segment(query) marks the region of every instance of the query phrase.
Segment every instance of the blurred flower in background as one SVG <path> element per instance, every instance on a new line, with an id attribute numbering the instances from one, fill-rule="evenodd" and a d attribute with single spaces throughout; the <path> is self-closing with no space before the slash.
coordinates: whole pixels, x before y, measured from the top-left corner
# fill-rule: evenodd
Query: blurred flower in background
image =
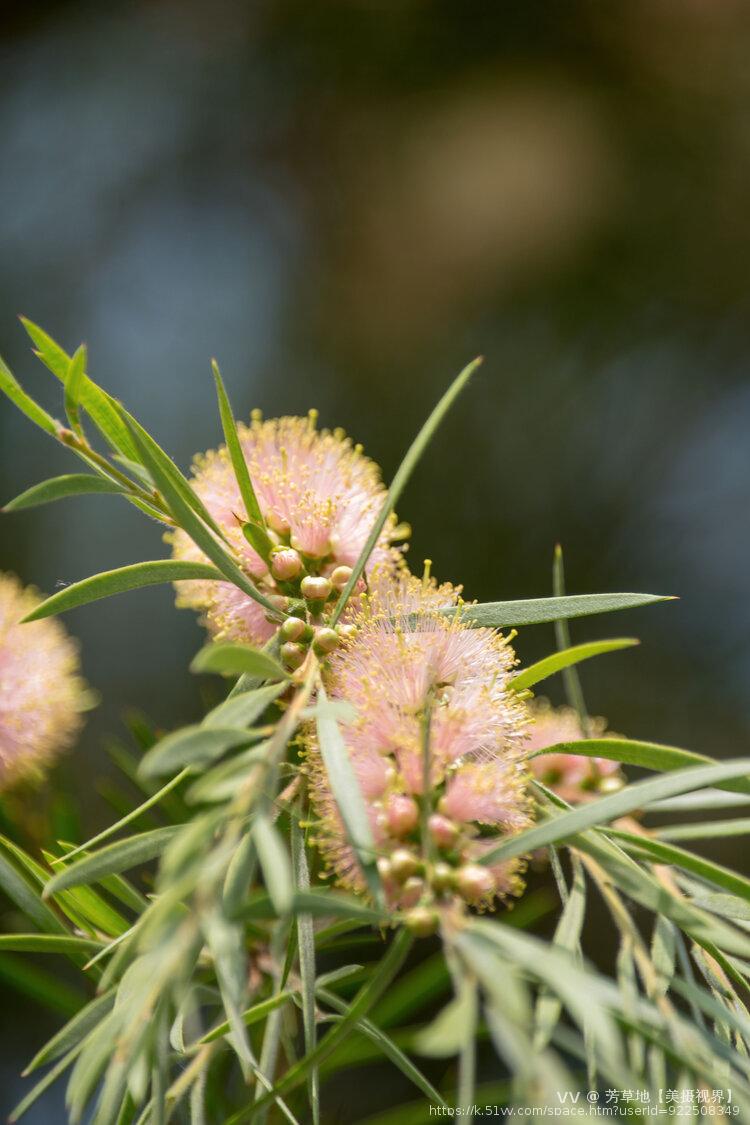
<path id="1" fill-rule="evenodd" d="M 19 781 L 32 782 L 39 781 L 50 764 L 72 744 L 82 725 L 82 712 L 91 707 L 91 696 L 79 674 L 78 647 L 56 619 L 44 619 L 23 625 L 20 620 L 42 601 L 33 590 L 23 588 L 19 581 L 11 575 L 0 573 L 0 791 L 10 788 Z"/>

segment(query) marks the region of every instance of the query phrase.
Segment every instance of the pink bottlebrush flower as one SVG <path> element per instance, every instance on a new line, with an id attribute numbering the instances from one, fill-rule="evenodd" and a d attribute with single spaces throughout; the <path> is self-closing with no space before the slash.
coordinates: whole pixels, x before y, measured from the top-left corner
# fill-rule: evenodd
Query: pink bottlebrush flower
<path id="1" fill-rule="evenodd" d="M 82 724 L 81 714 L 90 704 L 90 697 L 80 676 L 77 646 L 57 620 L 49 618 L 25 624 L 19 622 L 41 601 L 34 591 L 24 588 L 13 576 L 0 573 L 0 789 L 6 789 L 17 781 L 39 777 L 52 760 L 71 745 Z"/>
<path id="2" fill-rule="evenodd" d="M 238 425 L 239 438 L 263 517 L 282 551 L 270 569 L 245 538 L 240 527 L 247 517 L 226 447 L 197 456 L 194 462 L 192 485 L 232 546 L 243 567 L 267 597 L 285 593 L 276 585 L 305 575 L 305 569 L 314 576 L 327 577 L 355 564 L 384 500 L 385 492 L 378 467 L 340 431 L 316 430 L 314 411 L 307 418 L 285 417 L 264 421 L 255 412 L 250 426 Z M 266 619 L 263 608 L 231 583 L 204 581 L 177 583 L 179 605 L 200 610 L 213 636 L 259 644 L 271 637 L 277 627 Z M 390 517 L 367 566 L 394 571 L 401 565 L 402 553 L 391 546 L 397 519 Z M 202 553 L 180 529 L 168 534 L 175 558 L 203 560 Z"/>
<path id="3" fill-rule="evenodd" d="M 330 657 L 329 694 L 352 705 L 355 718 L 340 728 L 366 800 L 390 904 L 401 909 L 414 905 L 415 879 L 421 880 L 418 900 L 457 892 L 464 900 L 483 907 L 518 890 L 520 862 L 484 868 L 484 876 L 462 870 L 497 841 L 497 835 L 517 832 L 530 824 L 525 755 L 526 706 L 511 687 L 515 657 L 505 638 L 492 629 L 471 629 L 461 621 L 457 589 L 404 575 L 384 580 L 377 572 L 354 624 L 357 632 Z M 330 870 L 342 884 L 361 892 L 366 889 L 330 791 L 322 763 L 311 735 L 307 754 L 311 797 L 320 822 L 316 841 Z M 428 791 L 425 795 L 424 744 L 429 729 Z M 421 817 L 427 816 L 427 840 L 421 839 Z M 495 830 L 490 841 L 479 835 L 489 829 Z M 454 604 L 457 613 L 438 612 Z"/>
<path id="4" fill-rule="evenodd" d="M 624 783 L 620 763 L 607 759 L 562 752 L 529 757 L 529 766 L 534 776 L 568 802 L 574 804 L 589 800 L 603 790 L 611 790 Z M 532 722 L 527 743 L 527 753 L 532 755 L 548 747 L 563 743 L 579 741 L 585 738 L 576 712 L 570 707 L 552 708 L 545 699 L 537 699 L 531 707 Z M 606 736 L 606 720 L 594 717 L 590 722 L 590 737 L 601 738 Z"/>

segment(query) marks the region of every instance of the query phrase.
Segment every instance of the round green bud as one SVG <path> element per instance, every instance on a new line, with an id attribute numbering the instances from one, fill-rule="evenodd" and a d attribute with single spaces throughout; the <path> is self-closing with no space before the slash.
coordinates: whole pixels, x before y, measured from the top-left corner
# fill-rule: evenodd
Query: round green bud
<path id="1" fill-rule="evenodd" d="M 294 669 L 299 668 L 305 660 L 306 652 L 302 646 L 294 642 L 289 641 L 282 645 L 280 651 L 282 659 L 286 665 Z"/>
<path id="2" fill-rule="evenodd" d="M 404 923 L 409 930 L 417 937 L 423 938 L 428 937 L 436 932 L 438 925 L 438 917 L 436 912 L 426 907 L 415 906 L 407 912 L 404 918 Z"/>
<path id="3" fill-rule="evenodd" d="M 309 601 L 326 601 L 332 591 L 332 587 L 331 583 L 328 579 L 321 576 L 307 576 L 301 580 L 300 589 L 304 598 Z"/>
<path id="4" fill-rule="evenodd" d="M 398 882 L 403 883 L 409 878 L 419 873 L 421 865 L 418 859 L 411 851 L 406 848 L 398 848 L 391 855 L 391 872 L 393 876 Z"/>
<path id="5" fill-rule="evenodd" d="M 322 627 L 316 630 L 313 642 L 314 651 L 319 655 L 326 655 L 334 651 L 340 645 L 340 640 L 337 632 L 332 628 L 326 627 Z"/>
<path id="6" fill-rule="evenodd" d="M 444 862 L 436 862 L 432 868 L 430 876 L 430 883 L 433 889 L 436 893 L 441 894 L 454 888 L 455 884 L 455 873 L 453 868 L 448 864 Z"/>
<path id="7" fill-rule="evenodd" d="M 280 634 L 285 641 L 296 641 L 303 644 L 308 642 L 312 639 L 313 633 L 312 627 L 298 617 L 289 617 L 282 625 L 280 629 Z"/>
<path id="8" fill-rule="evenodd" d="M 335 588 L 340 590 L 344 588 L 352 575 L 352 568 L 344 565 L 341 565 L 336 567 L 330 576 L 330 580 Z"/>

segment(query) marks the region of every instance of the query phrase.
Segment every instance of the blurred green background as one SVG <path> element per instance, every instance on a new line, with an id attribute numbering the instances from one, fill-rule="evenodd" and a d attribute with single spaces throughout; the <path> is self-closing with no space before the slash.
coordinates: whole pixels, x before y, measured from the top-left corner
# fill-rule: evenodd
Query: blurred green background
<path id="1" fill-rule="evenodd" d="M 413 526 L 412 565 L 430 555 L 437 576 L 463 582 L 467 596 L 484 600 L 548 594 L 553 544 L 563 542 L 571 591 L 646 590 L 680 595 L 681 602 L 574 626 L 575 638 L 636 632 L 644 647 L 585 667 L 589 706 L 624 733 L 720 756 L 746 753 L 750 720 L 750 602 L 746 594 L 750 538 L 750 216 L 750 8 L 739 0 L 518 3 L 325 0 L 321 3 L 156 0 L 139 4 L 52 3 L 14 6 L 0 30 L 0 351 L 28 389 L 59 414 L 59 386 L 33 358 L 15 314 L 28 314 L 68 347 L 87 341 L 92 375 L 139 416 L 180 464 L 220 440 L 208 357 L 218 357 L 237 412 L 302 413 L 315 404 L 324 424 L 345 426 L 391 476 L 416 428 L 450 378 L 477 352 L 488 361 L 440 434 L 398 510 Z M 110 816 L 97 791 L 111 768 L 102 747 L 134 706 L 165 727 L 194 719 L 203 704 L 185 664 L 201 642 L 201 630 L 164 587 L 79 610 L 66 619 L 82 643 L 86 674 L 103 699 L 78 748 L 57 771 L 52 784 L 80 801 L 85 830 Z M 164 553 L 157 528 L 113 497 L 92 497 L 2 519 L 0 565 L 47 591 L 88 574 Z M 0 494 L 8 499 L 42 477 L 72 470 L 71 460 L 4 403 L 0 405 Z M 17 1101 L 19 1067 L 57 1022 L 9 991 L 1 1008 L 0 1111 Z M 547 629 L 526 631 L 516 642 L 523 658 L 536 659 L 553 641 Z M 55 1093 L 27 1120 L 38 1125 L 64 1121 Z M 742 845 L 727 841 L 711 853 L 736 864 Z"/>

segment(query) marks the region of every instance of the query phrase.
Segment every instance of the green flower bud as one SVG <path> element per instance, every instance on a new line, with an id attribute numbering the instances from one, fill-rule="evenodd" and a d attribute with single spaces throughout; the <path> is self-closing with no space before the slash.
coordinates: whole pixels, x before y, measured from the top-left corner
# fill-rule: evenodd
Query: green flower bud
<path id="1" fill-rule="evenodd" d="M 335 650 L 339 645 L 340 641 L 336 630 L 328 627 L 321 627 L 315 633 L 313 644 L 314 651 L 319 655 L 325 655 Z"/>
<path id="2" fill-rule="evenodd" d="M 430 908 L 416 906 L 407 913 L 404 918 L 404 923 L 409 930 L 417 937 L 424 938 L 434 934 L 438 926 L 438 917 L 435 911 L 428 909 Z"/>
<path id="3" fill-rule="evenodd" d="M 344 565 L 337 566 L 329 577 L 335 589 L 341 590 L 345 587 L 352 574 L 352 568 Z"/>
<path id="4" fill-rule="evenodd" d="M 398 848 L 391 854 L 391 872 L 393 876 L 398 882 L 403 883 L 410 877 L 419 873 L 421 865 L 417 858 L 412 852 L 405 848 Z"/>
<path id="5" fill-rule="evenodd" d="M 282 625 L 280 629 L 280 634 L 285 641 L 296 641 L 304 644 L 310 641 L 313 635 L 313 628 L 301 619 L 297 617 L 289 617 Z"/>
<path id="6" fill-rule="evenodd" d="M 332 587 L 331 583 L 328 579 L 321 576 L 307 576 L 301 580 L 300 589 L 303 596 L 307 601 L 316 601 L 325 602 L 332 592 Z"/>
<path id="7" fill-rule="evenodd" d="M 306 654 L 304 648 L 299 644 L 290 641 L 282 645 L 280 651 L 281 657 L 285 664 L 294 669 L 299 668 L 305 660 Z"/>

